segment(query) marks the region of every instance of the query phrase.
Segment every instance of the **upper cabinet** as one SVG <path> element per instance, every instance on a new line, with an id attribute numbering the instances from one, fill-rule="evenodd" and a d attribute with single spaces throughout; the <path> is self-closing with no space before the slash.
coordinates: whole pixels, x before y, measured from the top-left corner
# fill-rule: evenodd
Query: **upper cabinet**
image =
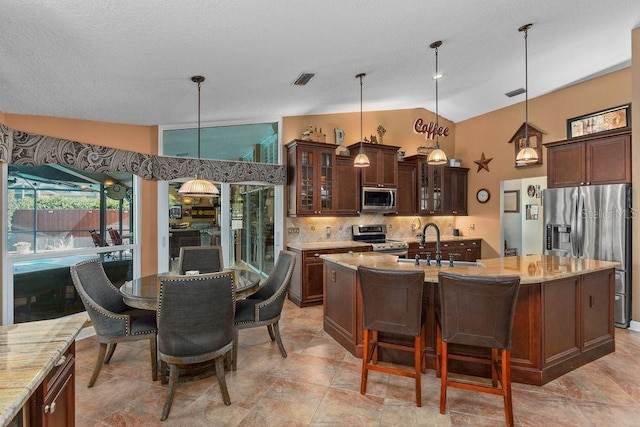
<path id="1" fill-rule="evenodd" d="M 353 158 L 346 156 L 336 156 L 336 209 L 335 216 L 358 216 L 360 212 L 360 187 L 358 173 L 359 168 L 353 167 Z"/>
<path id="2" fill-rule="evenodd" d="M 289 180 L 288 216 L 303 216 L 334 215 L 336 210 L 336 163 L 335 146 L 325 143 L 298 140 L 294 140 L 286 145 L 288 152 Z"/>
<path id="3" fill-rule="evenodd" d="M 441 165 L 427 165 L 427 155 L 414 155 L 405 158 L 403 162 L 414 164 L 416 168 L 417 190 L 416 214 L 428 216 L 457 215 L 467 215 L 467 192 L 468 168 L 452 167 Z M 399 192 L 410 191 L 403 188 L 399 188 Z"/>
<path id="4" fill-rule="evenodd" d="M 398 167 L 397 152 L 400 147 L 386 145 L 365 143 L 363 146 L 365 153 L 368 157 L 370 162 L 370 167 L 359 168 L 361 172 L 360 179 L 361 186 L 366 187 L 381 187 L 396 188 L 398 184 Z M 353 159 L 359 153 L 360 143 L 356 143 L 349 146 L 348 148 Z"/>
<path id="5" fill-rule="evenodd" d="M 397 201 L 397 215 L 408 216 L 415 215 L 417 211 L 417 195 L 416 191 L 417 187 L 417 174 L 416 165 L 410 162 L 398 161 L 398 178 Z"/>
<path id="6" fill-rule="evenodd" d="M 631 132 L 628 128 L 624 130 L 594 134 L 561 141 L 544 144 L 548 148 L 547 159 L 547 184 L 549 188 L 568 187 L 574 186 L 621 183 L 631 183 Z"/>

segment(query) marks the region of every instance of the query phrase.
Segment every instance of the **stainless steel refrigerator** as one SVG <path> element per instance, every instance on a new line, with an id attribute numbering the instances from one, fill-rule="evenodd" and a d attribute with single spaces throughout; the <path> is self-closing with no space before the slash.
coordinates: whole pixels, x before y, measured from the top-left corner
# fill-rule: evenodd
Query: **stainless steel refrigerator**
<path id="1" fill-rule="evenodd" d="M 627 184 L 612 184 L 548 189 L 543 191 L 544 223 L 544 252 L 548 254 L 620 262 L 615 274 L 615 324 L 619 327 L 628 327 L 630 318 L 631 292 L 631 218 L 633 213 L 631 207 L 631 186 Z"/>

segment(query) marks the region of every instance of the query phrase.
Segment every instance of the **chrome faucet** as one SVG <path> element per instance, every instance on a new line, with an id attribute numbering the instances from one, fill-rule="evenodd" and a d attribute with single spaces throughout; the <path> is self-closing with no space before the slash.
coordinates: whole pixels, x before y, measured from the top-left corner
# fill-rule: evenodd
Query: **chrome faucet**
<path id="1" fill-rule="evenodd" d="M 436 234 L 436 265 L 441 266 L 442 255 L 441 251 L 440 232 L 438 226 L 434 223 L 429 222 L 423 227 L 421 239 L 420 243 L 419 248 L 424 249 L 425 245 L 426 232 L 427 228 L 431 226 L 435 228 Z"/>

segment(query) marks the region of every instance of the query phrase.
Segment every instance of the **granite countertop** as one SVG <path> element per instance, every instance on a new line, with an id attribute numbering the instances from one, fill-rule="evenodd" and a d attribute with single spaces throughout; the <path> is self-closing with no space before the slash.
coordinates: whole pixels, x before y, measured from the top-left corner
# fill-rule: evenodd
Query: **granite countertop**
<path id="1" fill-rule="evenodd" d="M 38 387 L 60 357 L 71 344 L 88 319 L 84 315 L 3 326 L 0 326 L 0 425 L 7 425 L 25 404 Z"/>
<path id="2" fill-rule="evenodd" d="M 441 238 L 441 242 L 462 241 L 482 240 L 482 237 L 464 236 L 443 235 Z M 420 243 L 420 237 L 404 237 L 397 239 L 403 241 L 407 243 Z M 435 243 L 437 239 L 436 240 L 436 236 L 427 236 L 425 241 L 431 243 Z"/>
<path id="3" fill-rule="evenodd" d="M 335 254 L 321 255 L 322 259 L 356 270 L 360 265 L 385 269 L 397 269 L 408 270 L 423 269 L 425 273 L 425 282 L 438 282 L 438 271 L 446 271 L 464 275 L 485 275 L 489 276 L 508 275 L 519 275 L 523 284 L 549 281 L 607 269 L 615 268 L 619 263 L 612 262 L 546 255 L 531 255 L 479 260 L 485 267 L 457 266 L 452 268 L 448 266 L 448 262 L 444 262 L 442 267 L 432 266 L 428 267 L 423 265 L 417 266 L 413 263 L 397 263 L 398 257 L 374 252 L 367 252 L 363 253 Z"/>
<path id="4" fill-rule="evenodd" d="M 368 243 L 358 242 L 350 240 L 346 240 L 342 241 L 326 241 L 312 242 L 290 243 L 286 247 L 302 251 L 307 250 L 316 250 L 333 249 L 344 248 L 361 247 L 372 246 Z"/>

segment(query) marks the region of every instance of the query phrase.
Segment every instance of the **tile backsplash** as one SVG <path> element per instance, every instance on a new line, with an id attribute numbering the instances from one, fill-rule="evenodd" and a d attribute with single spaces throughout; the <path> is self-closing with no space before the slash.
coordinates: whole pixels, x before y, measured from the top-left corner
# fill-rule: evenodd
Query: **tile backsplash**
<path id="1" fill-rule="evenodd" d="M 402 239 L 414 237 L 422 232 L 422 227 L 429 222 L 435 223 L 439 228 L 443 236 L 452 236 L 455 224 L 454 217 L 429 217 L 407 216 L 400 217 L 377 214 L 362 214 L 358 217 L 286 217 L 285 236 L 286 243 L 304 243 L 335 240 L 339 241 L 352 240 L 351 226 L 362 224 L 387 224 L 387 239 Z M 427 235 L 435 235 L 435 231 L 431 228 L 427 231 Z M 422 223 L 419 229 L 411 230 L 418 222 Z"/>

